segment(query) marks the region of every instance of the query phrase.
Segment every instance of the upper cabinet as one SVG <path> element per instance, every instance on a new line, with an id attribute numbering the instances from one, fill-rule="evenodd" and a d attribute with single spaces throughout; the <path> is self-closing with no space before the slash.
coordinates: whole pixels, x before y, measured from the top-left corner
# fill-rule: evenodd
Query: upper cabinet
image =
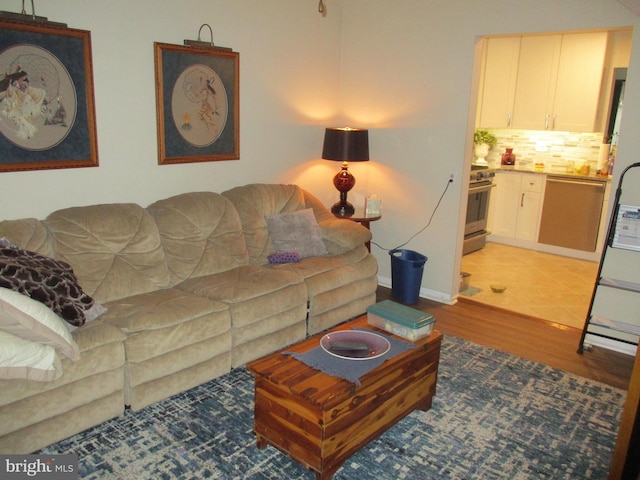
<path id="1" fill-rule="evenodd" d="M 552 117 L 554 108 L 555 90 L 558 74 L 558 65 L 562 40 L 562 35 L 549 35 L 547 36 L 539 36 L 523 37 L 521 41 L 521 53 L 518 68 L 518 77 L 515 100 L 513 108 L 513 121 L 511 126 L 518 129 L 553 130 Z"/>
<path id="2" fill-rule="evenodd" d="M 478 112 L 478 126 L 486 128 L 507 128 L 585 132 L 599 131 L 598 112 L 607 45 L 607 32 L 601 32 L 489 38 L 486 45 Z"/>
<path id="3" fill-rule="evenodd" d="M 562 40 L 555 93 L 553 113 L 554 130 L 581 132 L 592 132 L 600 130 L 600 125 L 596 125 L 598 106 L 602 84 L 607 43 L 607 32 L 595 32 L 593 33 L 571 34 L 563 35 Z"/>
<path id="4" fill-rule="evenodd" d="M 499 37 L 489 39 L 485 45 L 485 54 L 484 73 L 481 79 L 479 104 L 478 106 L 479 126 L 486 128 L 505 128 L 511 126 L 515 96 L 521 37 Z"/>

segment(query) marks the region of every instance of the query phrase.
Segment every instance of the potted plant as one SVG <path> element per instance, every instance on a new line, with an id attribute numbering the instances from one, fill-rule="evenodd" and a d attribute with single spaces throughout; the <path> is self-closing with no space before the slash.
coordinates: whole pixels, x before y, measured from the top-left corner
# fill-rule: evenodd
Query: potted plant
<path id="1" fill-rule="evenodd" d="M 477 159 L 475 163 L 478 164 L 486 164 L 486 157 L 492 147 L 496 145 L 497 139 L 495 135 L 485 129 L 476 129 L 474 135 L 474 152 Z"/>

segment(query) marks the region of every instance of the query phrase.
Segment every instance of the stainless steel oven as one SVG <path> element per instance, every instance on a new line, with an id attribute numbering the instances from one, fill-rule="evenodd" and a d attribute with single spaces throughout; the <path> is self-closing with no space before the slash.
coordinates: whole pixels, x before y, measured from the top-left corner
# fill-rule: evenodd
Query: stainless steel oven
<path id="1" fill-rule="evenodd" d="M 495 185 L 493 183 L 494 172 L 486 170 L 473 170 L 470 179 L 467 206 L 463 250 L 463 255 L 467 254 L 480 249 L 484 247 L 486 243 L 486 237 L 491 233 L 487 231 L 487 224 L 490 198 L 492 189 Z"/>

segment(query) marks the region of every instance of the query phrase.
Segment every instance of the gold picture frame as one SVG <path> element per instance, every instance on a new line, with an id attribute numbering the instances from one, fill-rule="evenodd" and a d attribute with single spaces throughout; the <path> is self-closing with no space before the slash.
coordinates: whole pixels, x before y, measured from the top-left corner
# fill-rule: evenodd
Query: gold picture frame
<path id="1" fill-rule="evenodd" d="M 239 159 L 239 54 L 226 48 L 185 46 L 154 42 L 158 143 L 158 163 L 162 165 Z"/>
<path id="2" fill-rule="evenodd" d="M 0 172 L 99 166 L 98 159 L 90 32 L 58 26 L 0 20 Z"/>

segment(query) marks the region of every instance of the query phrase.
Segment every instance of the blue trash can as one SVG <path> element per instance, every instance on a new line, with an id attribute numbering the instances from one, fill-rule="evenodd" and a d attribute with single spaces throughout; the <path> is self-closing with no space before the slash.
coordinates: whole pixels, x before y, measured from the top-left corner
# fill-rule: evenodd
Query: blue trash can
<path id="1" fill-rule="evenodd" d="M 414 304 L 418 302 L 424 267 L 427 257 L 417 252 L 410 250 L 406 250 L 394 249 L 389 252 L 391 259 L 392 281 L 392 296 L 396 299 L 405 304 Z"/>

